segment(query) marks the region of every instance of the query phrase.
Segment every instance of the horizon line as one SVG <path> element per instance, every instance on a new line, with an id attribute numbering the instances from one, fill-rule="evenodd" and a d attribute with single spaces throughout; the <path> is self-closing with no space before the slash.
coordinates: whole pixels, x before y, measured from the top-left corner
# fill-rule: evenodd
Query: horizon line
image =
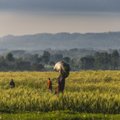
<path id="1" fill-rule="evenodd" d="M 31 33 L 21 34 L 15 34 L 17 35 L 13 34 L 8 34 L 0 36 L 0 38 L 6 37 L 9 36 L 19 37 L 22 36 L 34 35 L 43 34 L 50 34 L 54 35 L 62 33 L 71 34 L 76 34 L 74 33 L 79 34 L 95 34 L 108 33 L 119 33 L 120 31 L 105 31 L 101 32 L 103 31 L 99 32 L 66 32 L 62 31 L 64 32 L 42 32 L 38 33 L 40 32 L 35 33 Z"/>

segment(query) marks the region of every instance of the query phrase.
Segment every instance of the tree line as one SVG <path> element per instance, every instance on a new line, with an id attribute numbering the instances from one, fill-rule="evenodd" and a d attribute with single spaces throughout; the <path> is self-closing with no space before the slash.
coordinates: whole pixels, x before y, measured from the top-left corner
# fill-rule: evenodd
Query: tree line
<path id="1" fill-rule="evenodd" d="M 120 56 L 118 51 L 116 50 L 115 49 L 112 53 L 102 52 L 96 52 L 94 56 L 86 56 L 81 58 L 81 69 L 88 70 L 88 69 L 92 69 L 99 70 L 97 69 L 106 70 L 116 70 L 120 69 Z"/>
<path id="2" fill-rule="evenodd" d="M 53 54 L 48 51 L 45 50 L 42 55 L 34 54 L 32 54 L 28 56 L 24 57 L 14 57 L 14 53 L 13 55 L 11 52 L 4 56 L 0 56 L 0 71 L 26 71 L 24 70 L 31 71 L 46 71 L 53 70 L 53 68 L 54 64 L 58 61 L 63 60 L 71 65 L 71 70 L 106 70 L 115 70 L 120 69 L 120 55 L 118 51 L 117 50 L 113 50 L 111 53 L 107 52 L 97 52 L 93 55 L 87 55 L 83 57 L 72 57 L 64 56 L 63 54 L 59 53 L 57 53 Z"/>

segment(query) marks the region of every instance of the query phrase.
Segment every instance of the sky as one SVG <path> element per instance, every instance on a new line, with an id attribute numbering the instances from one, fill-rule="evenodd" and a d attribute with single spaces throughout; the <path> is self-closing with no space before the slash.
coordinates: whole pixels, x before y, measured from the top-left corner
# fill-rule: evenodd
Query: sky
<path id="1" fill-rule="evenodd" d="M 48 33 L 67 32 L 71 32 L 69 33 L 78 32 L 82 33 L 91 32 L 103 32 L 116 31 L 120 31 L 120 23 L 119 25 L 120 17 L 120 9 L 119 4 L 120 6 L 120 0 L 0 0 L 0 36 L 4 36 L 9 34 L 16 35 L 30 34 L 41 33 Z"/>

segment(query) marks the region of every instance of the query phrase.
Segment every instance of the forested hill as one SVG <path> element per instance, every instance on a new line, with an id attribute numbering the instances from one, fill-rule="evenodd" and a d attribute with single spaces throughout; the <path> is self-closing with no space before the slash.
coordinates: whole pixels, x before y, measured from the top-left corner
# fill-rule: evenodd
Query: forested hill
<path id="1" fill-rule="evenodd" d="M 102 49 L 110 49 L 108 48 L 115 49 L 119 49 L 120 47 L 120 32 L 107 32 L 105 33 L 88 33 L 84 34 L 78 33 L 55 33 L 57 34 L 44 33 L 31 35 L 15 36 L 11 35 L 5 36 L 0 38 L 0 49 L 18 49 L 31 50 L 51 48 L 52 49 L 64 49 L 81 48 L 85 48 Z"/>

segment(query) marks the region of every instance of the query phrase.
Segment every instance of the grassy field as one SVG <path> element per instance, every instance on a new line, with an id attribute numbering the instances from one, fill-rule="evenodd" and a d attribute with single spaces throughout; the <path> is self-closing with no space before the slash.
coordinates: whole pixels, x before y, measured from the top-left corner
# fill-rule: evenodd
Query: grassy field
<path id="1" fill-rule="evenodd" d="M 21 113 L 17 114 L 19 113 L 15 114 L 1 114 L 0 116 L 0 120 L 120 120 L 120 115 L 110 115 L 106 114 L 108 115 L 99 114 L 95 114 L 79 113 L 69 112 L 63 111 L 65 112 L 61 111 L 54 111 L 56 112 L 40 113 Z"/>
<path id="2" fill-rule="evenodd" d="M 15 113 L 38 112 L 47 113 L 45 112 L 60 111 L 69 111 L 77 113 L 90 113 L 97 114 L 99 113 L 103 115 L 108 114 L 119 114 L 120 112 L 120 71 L 82 71 L 80 72 L 71 72 L 69 77 L 66 80 L 66 86 L 64 96 L 60 95 L 58 98 L 54 93 L 54 91 L 57 86 L 57 79 L 58 73 L 54 72 L 0 72 L 0 113 L 3 115 L 0 117 L 5 117 L 10 115 L 4 114 L 7 113 Z M 47 89 L 47 80 L 49 76 L 52 79 L 53 83 L 53 93 L 50 93 Z M 16 86 L 13 90 L 9 86 L 9 80 L 14 79 Z M 81 118 L 81 120 L 87 120 L 87 118 Z M 68 114 L 63 112 L 63 113 L 60 114 Z M 16 116 L 14 114 L 10 116 Z M 68 116 L 71 115 L 69 113 Z"/>

